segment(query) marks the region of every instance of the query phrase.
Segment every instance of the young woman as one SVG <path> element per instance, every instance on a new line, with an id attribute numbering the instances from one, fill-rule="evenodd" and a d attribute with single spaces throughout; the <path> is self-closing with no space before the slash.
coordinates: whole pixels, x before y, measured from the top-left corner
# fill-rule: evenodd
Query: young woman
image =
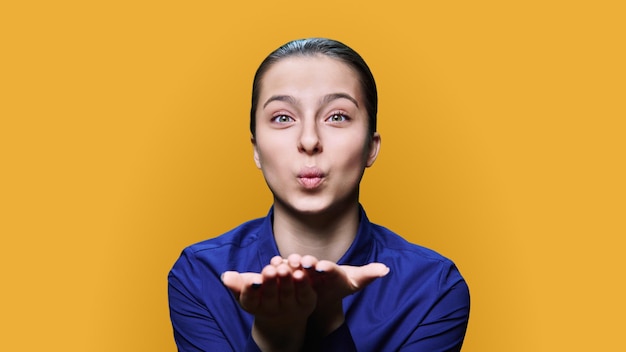
<path id="1" fill-rule="evenodd" d="M 262 172 L 275 200 L 267 217 L 247 222 L 221 236 L 187 247 L 169 274 L 169 303 L 175 338 L 179 351 L 457 351 L 461 348 L 469 316 L 469 293 L 466 283 L 451 261 L 430 250 L 410 243 L 383 227 L 370 223 L 359 202 L 359 184 L 365 169 L 373 164 L 379 152 L 381 139 L 376 130 L 377 92 L 373 76 L 361 56 L 343 44 L 329 39 L 313 38 L 289 42 L 271 53 L 261 64 L 254 78 L 250 122 L 255 163 Z"/>

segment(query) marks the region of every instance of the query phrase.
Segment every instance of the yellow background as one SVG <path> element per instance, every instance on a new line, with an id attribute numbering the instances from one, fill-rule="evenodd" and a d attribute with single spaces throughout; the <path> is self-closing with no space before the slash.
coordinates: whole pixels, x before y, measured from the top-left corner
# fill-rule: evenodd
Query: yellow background
<path id="1" fill-rule="evenodd" d="M 0 269 L 0 351 L 175 351 L 167 310 L 166 274 L 184 246 L 217 235 L 249 219 L 265 215 L 272 202 L 261 175 L 254 167 L 247 129 L 250 87 L 254 70 L 267 53 L 288 40 L 308 36 L 326 36 L 342 40 L 365 56 L 377 79 L 380 93 L 379 130 L 384 138 L 380 158 L 363 180 L 362 200 L 372 220 L 455 260 L 470 285 L 473 305 L 464 351 L 615 351 L 624 349 L 624 238 L 626 234 L 625 141 L 626 95 L 625 14 L 623 1 L 387 1 L 369 4 L 362 1 L 171 2 L 159 1 L 4 1 L 0 7 Z"/>

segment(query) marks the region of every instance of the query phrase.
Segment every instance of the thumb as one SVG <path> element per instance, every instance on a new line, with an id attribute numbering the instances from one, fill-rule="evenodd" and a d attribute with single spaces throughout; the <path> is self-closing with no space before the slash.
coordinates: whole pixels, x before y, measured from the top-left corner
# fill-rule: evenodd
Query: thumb
<path id="1" fill-rule="evenodd" d="M 391 270 L 384 264 L 380 263 L 371 263 L 360 267 L 347 267 L 343 269 L 346 271 L 351 282 L 354 287 L 355 292 L 365 287 L 378 278 L 386 276 Z"/>
<path id="2" fill-rule="evenodd" d="M 262 283 L 262 278 L 260 274 L 250 272 L 240 273 L 236 271 L 225 271 L 221 276 L 221 280 L 224 285 L 239 299 L 241 294 L 246 287 L 254 284 L 258 284 Z"/>
<path id="3" fill-rule="evenodd" d="M 222 283 L 238 298 L 243 288 L 244 282 L 242 276 L 239 272 L 233 271 L 227 271 L 221 274 L 221 279 Z"/>

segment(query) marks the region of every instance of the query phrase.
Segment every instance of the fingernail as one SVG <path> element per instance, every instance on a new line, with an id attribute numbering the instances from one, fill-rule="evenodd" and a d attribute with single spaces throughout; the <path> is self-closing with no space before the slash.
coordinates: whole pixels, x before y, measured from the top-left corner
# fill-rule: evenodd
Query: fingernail
<path id="1" fill-rule="evenodd" d="M 260 288 L 263 285 L 260 283 L 252 283 L 251 288 L 256 290 Z"/>
<path id="2" fill-rule="evenodd" d="M 223 280 L 225 273 L 224 271 L 220 276 L 220 279 L 223 284 L 224 281 Z"/>
<path id="3" fill-rule="evenodd" d="M 321 269 L 317 269 L 316 267 L 315 271 L 320 274 L 324 274 L 325 272 L 325 271 Z"/>
<path id="4" fill-rule="evenodd" d="M 306 265 L 308 266 L 302 266 L 302 268 L 308 270 L 312 268 L 312 266 L 310 265 Z"/>

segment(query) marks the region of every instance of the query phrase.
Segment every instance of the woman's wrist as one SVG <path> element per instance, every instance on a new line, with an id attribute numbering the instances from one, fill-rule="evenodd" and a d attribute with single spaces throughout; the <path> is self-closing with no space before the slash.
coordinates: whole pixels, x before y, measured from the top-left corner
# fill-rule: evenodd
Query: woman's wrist
<path id="1" fill-rule="evenodd" d="M 309 332 L 314 334 L 321 338 L 326 337 L 341 326 L 345 321 L 343 309 L 341 300 L 328 306 L 324 307 L 318 307 L 313 313 L 309 319 Z"/>
<path id="2" fill-rule="evenodd" d="M 252 331 L 252 337 L 261 351 L 266 352 L 291 352 L 300 351 L 305 339 L 307 325 L 307 321 L 288 321 L 290 322 L 280 321 L 280 322 L 257 318 L 253 324 Z"/>

